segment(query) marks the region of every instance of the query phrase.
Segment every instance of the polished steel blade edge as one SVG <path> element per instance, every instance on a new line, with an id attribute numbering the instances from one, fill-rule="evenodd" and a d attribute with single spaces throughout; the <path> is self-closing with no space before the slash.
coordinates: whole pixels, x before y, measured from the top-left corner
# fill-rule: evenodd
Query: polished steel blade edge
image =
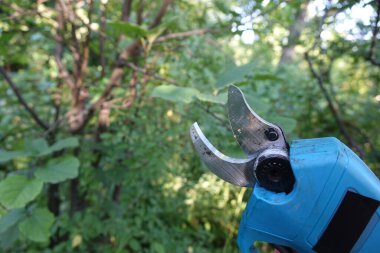
<path id="1" fill-rule="evenodd" d="M 286 141 L 282 131 L 279 127 L 265 120 L 253 111 L 247 102 L 243 93 L 238 87 L 231 85 L 228 91 L 228 99 L 227 103 L 229 120 L 235 138 L 244 151 L 248 155 L 252 155 L 261 150 L 274 147 L 286 150 L 287 148 Z M 268 137 L 269 133 L 277 134 L 278 138 L 275 140 L 270 140 Z"/>
<path id="2" fill-rule="evenodd" d="M 190 133 L 193 144 L 198 153 L 202 160 L 213 173 L 225 181 L 238 186 L 245 187 L 252 187 L 255 182 L 255 178 L 253 172 L 253 166 L 256 158 L 252 156 L 246 159 L 240 159 L 232 158 L 223 154 L 219 151 L 210 143 L 201 130 L 196 122 L 190 127 Z"/>

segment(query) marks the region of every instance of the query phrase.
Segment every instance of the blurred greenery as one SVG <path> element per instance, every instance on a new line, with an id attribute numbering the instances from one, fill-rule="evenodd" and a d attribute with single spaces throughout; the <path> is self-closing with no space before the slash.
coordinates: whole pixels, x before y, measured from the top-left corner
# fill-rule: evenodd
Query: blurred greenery
<path id="1" fill-rule="evenodd" d="M 378 1 L 323 0 L 305 1 L 192 0 L 132 1 L 101 0 L 49 1 L 6 0 L 0 2 L 0 141 L 0 252 L 224 252 L 239 252 L 235 241 L 240 217 L 251 190 L 229 185 L 208 172 L 193 150 L 188 132 L 192 123 L 197 121 L 213 144 L 228 155 L 243 155 L 230 133 L 225 106 L 227 86 L 232 83 L 241 87 L 254 110 L 266 119 L 282 126 L 289 139 L 336 136 L 352 148 L 379 176 L 380 170 L 380 138 L 378 125 L 380 113 L 380 66 Z M 271 252 L 271 246 L 260 242 L 259 247 L 265 252 Z"/>

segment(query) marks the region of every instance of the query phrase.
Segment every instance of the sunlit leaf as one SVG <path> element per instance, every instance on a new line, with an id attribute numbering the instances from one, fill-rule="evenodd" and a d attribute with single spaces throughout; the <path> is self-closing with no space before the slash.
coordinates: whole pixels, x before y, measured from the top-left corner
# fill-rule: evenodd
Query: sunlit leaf
<path id="1" fill-rule="evenodd" d="M 147 35 L 147 30 L 142 27 L 128 22 L 116 21 L 108 21 L 107 24 L 108 30 L 113 34 L 117 36 L 124 35 L 135 39 L 143 37 Z"/>
<path id="2" fill-rule="evenodd" d="M 175 102 L 189 103 L 196 99 L 199 94 L 198 90 L 194 88 L 180 87 L 173 85 L 160 85 L 162 86 L 155 87 L 151 95 L 153 97 L 158 97 L 167 100 Z"/>
<path id="3" fill-rule="evenodd" d="M 217 87 L 223 87 L 228 85 L 231 84 L 239 82 L 244 81 L 246 76 L 251 73 L 254 69 L 254 65 L 253 63 L 249 63 L 240 66 L 229 68 L 219 76 L 216 83 Z"/>
<path id="4" fill-rule="evenodd" d="M 78 246 L 82 243 L 82 236 L 78 234 L 77 235 L 76 234 L 72 240 L 72 244 L 71 242 L 73 248 L 77 247 Z"/>
<path id="5" fill-rule="evenodd" d="M 200 100 L 206 102 L 216 103 L 219 104 L 225 104 L 227 100 L 227 93 L 222 93 L 215 96 L 213 95 L 200 93 L 197 97 Z"/>
<path id="6" fill-rule="evenodd" d="M 54 221 L 54 216 L 48 209 L 44 208 L 37 208 L 32 211 L 31 216 L 29 216 L 19 224 L 19 228 L 22 233 L 29 239 L 33 241 L 39 242 L 43 242 L 48 240 L 50 235 L 50 228 Z"/>
<path id="7" fill-rule="evenodd" d="M 43 186 L 43 182 L 37 179 L 29 179 L 25 176 L 19 175 L 14 176 L 8 176 L 7 178 L 0 182 L 0 200 L 1 204 L 10 209 L 15 208 L 19 208 L 24 207 L 28 203 L 33 200 L 38 196 L 41 191 Z"/>

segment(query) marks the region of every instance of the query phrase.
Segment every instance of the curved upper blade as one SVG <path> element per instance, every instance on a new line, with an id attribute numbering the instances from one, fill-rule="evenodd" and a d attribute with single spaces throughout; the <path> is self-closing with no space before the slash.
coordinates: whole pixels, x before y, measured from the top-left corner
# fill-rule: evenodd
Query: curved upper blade
<path id="1" fill-rule="evenodd" d="M 227 102 L 229 119 L 235 138 L 246 154 L 251 155 L 255 153 L 256 151 L 266 149 L 272 147 L 276 147 L 286 149 L 287 147 L 286 141 L 281 129 L 277 126 L 264 120 L 252 110 L 246 101 L 242 92 L 238 87 L 231 85 L 228 92 L 228 100 Z M 276 140 L 270 136 L 271 134 L 279 136 Z"/>
<path id="2" fill-rule="evenodd" d="M 199 155 L 203 161 L 211 171 L 215 174 L 220 178 L 232 184 L 239 186 L 245 187 L 249 187 L 253 186 L 255 182 L 255 178 L 253 172 L 253 168 L 255 157 L 253 157 L 246 159 L 237 159 L 229 157 L 223 154 L 216 149 L 207 139 L 202 132 L 197 123 L 194 123 L 190 129 L 190 133 L 193 144 Z"/>

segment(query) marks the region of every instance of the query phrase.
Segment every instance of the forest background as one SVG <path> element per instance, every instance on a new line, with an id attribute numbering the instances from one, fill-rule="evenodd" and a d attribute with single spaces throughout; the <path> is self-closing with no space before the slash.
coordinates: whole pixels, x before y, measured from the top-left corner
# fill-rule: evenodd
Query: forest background
<path id="1" fill-rule="evenodd" d="M 228 155 L 242 155 L 229 130 L 225 106 L 227 85 L 233 83 L 242 88 L 254 110 L 265 118 L 282 126 L 289 139 L 336 136 L 350 147 L 379 175 L 380 171 L 380 139 L 379 132 L 380 98 L 379 1 L 324 1 L 172 0 L 123 0 L 36 0 L 2 0 L 0 4 L 0 220 L 0 252 L 15 252 L 238 252 L 235 241 L 240 217 L 251 190 L 232 186 L 223 182 L 207 171 L 192 147 L 188 132 L 190 125 L 197 120 L 214 145 Z M 262 251 L 269 252 L 271 247 L 261 243 Z"/>

